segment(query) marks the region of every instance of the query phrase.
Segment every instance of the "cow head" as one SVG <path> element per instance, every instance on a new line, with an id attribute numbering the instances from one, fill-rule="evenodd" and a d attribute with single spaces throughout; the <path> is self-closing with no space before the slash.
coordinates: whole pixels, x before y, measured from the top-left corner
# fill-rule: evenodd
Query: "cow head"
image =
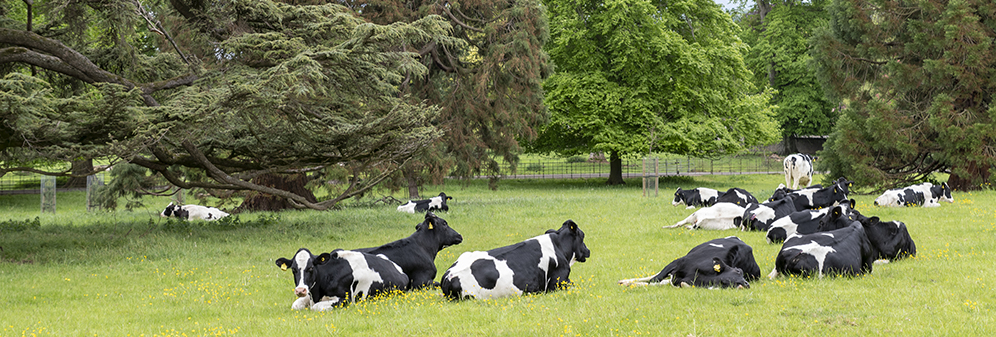
<path id="1" fill-rule="evenodd" d="M 590 251 L 584 243 L 584 233 L 573 220 L 566 220 L 559 230 L 549 229 L 545 234 L 555 234 L 559 237 L 553 240 L 558 244 L 559 248 L 563 251 L 566 258 L 569 253 L 571 257 L 570 262 L 572 265 L 575 261 L 580 262 L 585 262 L 590 255 Z"/>
<path id="2" fill-rule="evenodd" d="M 315 257 L 307 248 L 300 248 L 292 259 L 282 258 L 278 258 L 274 263 L 283 270 L 291 270 L 295 284 L 294 292 L 297 297 L 304 297 L 310 295 L 310 290 L 314 287 L 318 277 L 314 266 L 320 265 L 329 260 L 330 256 L 327 252 Z"/>
<path id="3" fill-rule="evenodd" d="M 953 204 L 953 198 L 951 194 L 951 190 L 948 184 L 945 182 L 940 185 L 936 185 L 931 187 L 931 192 L 934 196 L 939 198 L 939 200 L 948 202 Z"/>
<path id="4" fill-rule="evenodd" d="M 444 200 L 452 200 L 452 197 L 448 196 L 443 192 L 439 192 L 441 193 L 437 196 L 441 197 Z"/>
<path id="5" fill-rule="evenodd" d="M 818 231 L 824 232 L 847 227 L 854 221 L 860 221 L 867 218 L 862 215 L 856 210 L 853 207 L 854 200 L 853 199 L 835 206 L 822 217 L 819 222 Z"/>
<path id="6" fill-rule="evenodd" d="M 878 252 L 878 258 L 882 258 L 891 260 L 914 256 L 916 253 L 916 247 L 914 242 L 908 232 L 906 225 L 899 221 L 881 222 L 877 216 L 860 220 L 860 221 L 871 244 Z"/>
<path id="7" fill-rule="evenodd" d="M 415 234 L 422 238 L 415 241 L 427 245 L 426 248 L 430 249 L 433 254 L 449 246 L 460 244 L 462 241 L 462 237 L 458 232 L 451 228 L 445 220 L 436 216 L 433 212 L 427 212 L 424 221 L 416 225 L 416 230 Z"/>
<path id="8" fill-rule="evenodd" d="M 840 186 L 843 190 L 845 194 L 849 194 L 849 190 L 853 185 L 854 182 L 849 180 L 844 177 L 839 177 L 834 183 Z"/>
<path id="9" fill-rule="evenodd" d="M 749 288 L 749 284 L 744 277 L 743 272 L 740 268 L 732 267 L 727 264 L 720 257 L 713 257 L 711 261 L 707 260 L 695 264 L 694 270 L 687 270 L 684 268 L 677 269 L 672 279 L 672 285 L 685 287 L 694 285 L 695 286 L 721 287 Z"/>
<path id="10" fill-rule="evenodd" d="M 679 187 L 674 194 L 674 200 L 672 201 L 672 205 L 675 206 L 679 205 L 685 202 L 685 196 L 684 198 L 683 190 Z"/>

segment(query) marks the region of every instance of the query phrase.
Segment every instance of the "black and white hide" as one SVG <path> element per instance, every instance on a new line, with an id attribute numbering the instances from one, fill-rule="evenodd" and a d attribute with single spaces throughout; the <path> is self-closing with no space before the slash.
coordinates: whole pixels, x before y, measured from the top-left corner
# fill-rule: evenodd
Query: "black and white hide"
<path id="1" fill-rule="evenodd" d="M 466 298 L 487 299 L 558 290 L 569 285 L 571 266 L 576 262 L 585 262 L 591 253 L 584 243 L 584 232 L 571 220 L 567 220 L 559 230 L 549 230 L 544 234 L 515 244 L 486 251 L 464 252 L 451 267 L 444 273 L 440 282 L 440 287 L 444 295 L 451 299 L 462 299 Z"/>
<path id="2" fill-rule="evenodd" d="M 746 207 L 740 225 L 741 230 L 748 231 L 766 231 L 770 228 L 772 223 L 778 219 L 785 217 L 797 211 L 794 204 L 794 198 L 790 195 L 777 200 L 758 204 L 758 203 L 751 204 Z"/>
<path id="3" fill-rule="evenodd" d="M 446 203 L 447 200 L 452 200 L 452 197 L 449 197 L 442 192 L 437 196 L 422 200 L 410 200 L 405 204 L 398 206 L 397 210 L 400 212 L 411 213 L 431 211 L 448 211 L 448 206 Z"/>
<path id="4" fill-rule="evenodd" d="M 747 191 L 743 189 L 739 188 L 731 188 L 720 195 L 717 199 L 716 203 L 724 202 L 733 203 L 745 207 L 749 204 L 755 204 L 759 201 L 751 194 Z"/>
<path id="5" fill-rule="evenodd" d="M 785 177 L 786 181 L 785 186 L 792 186 L 792 189 L 798 189 L 800 185 L 805 186 L 811 183 L 813 174 L 813 158 L 806 154 L 793 154 L 786 157 L 783 162 Z"/>
<path id="6" fill-rule="evenodd" d="M 737 228 L 740 224 L 739 222 L 744 214 L 745 208 L 736 204 L 723 202 L 697 210 L 684 219 L 671 226 L 664 226 L 661 228 L 675 228 L 684 225 L 689 229 L 723 230 Z"/>
<path id="7" fill-rule="evenodd" d="M 924 207 L 940 207 L 939 201 L 945 201 L 953 204 L 953 199 L 950 188 L 945 182 L 938 186 L 928 182 L 919 184 L 913 185 L 900 189 L 895 189 L 887 191 L 880 196 L 875 200 L 875 204 L 881 206 L 914 206 L 921 205 Z"/>
<path id="8" fill-rule="evenodd" d="M 213 221 L 228 216 L 229 214 L 217 208 L 197 205 L 176 205 L 171 202 L 160 215 L 162 217 L 175 217 L 188 220 L 195 219 L 200 220 Z"/>
<path id="9" fill-rule="evenodd" d="M 419 289 L 428 286 L 432 286 L 437 273 L 437 269 L 434 261 L 438 252 L 449 246 L 460 244 L 462 240 L 462 236 L 448 225 L 447 221 L 437 216 L 432 212 L 427 212 L 424 221 L 415 226 L 415 232 L 406 238 L 398 240 L 376 247 L 356 249 L 357 251 L 385 257 L 400 266 L 409 279 L 408 289 Z"/>
<path id="10" fill-rule="evenodd" d="M 847 200 L 846 188 L 839 183 L 836 183 L 830 186 L 822 188 L 818 188 L 810 187 L 805 189 L 789 192 L 785 189 L 777 189 L 768 201 L 775 201 L 790 195 L 793 197 L 794 206 L 797 210 L 810 209 L 817 209 L 836 205 Z"/>
<path id="11" fill-rule="evenodd" d="M 670 284 L 674 286 L 718 287 L 723 288 L 731 287 L 742 288 L 749 288 L 749 282 L 758 279 L 760 275 L 760 269 L 754 258 L 751 247 L 735 236 L 725 238 L 715 239 L 701 244 L 693 248 L 684 256 L 674 260 L 663 268 L 658 274 L 649 277 L 621 280 L 617 283 L 624 285 L 649 285 Z"/>
<path id="12" fill-rule="evenodd" d="M 715 204 L 722 193 L 714 189 L 702 187 L 696 188 L 689 190 L 684 190 L 678 187 L 674 195 L 674 199 L 671 205 L 676 206 L 684 204 L 689 208 L 711 206 Z"/>
<path id="13" fill-rule="evenodd" d="M 778 219 L 772 222 L 766 233 L 766 239 L 768 243 L 779 243 L 784 241 L 790 236 L 797 233 L 802 234 L 807 234 L 816 232 L 820 224 L 820 220 L 829 212 L 830 208 L 824 208 L 819 210 L 809 210 L 807 209 L 791 213 L 790 215 Z"/>
<path id="14" fill-rule="evenodd" d="M 312 309 L 311 310 L 321 311 L 395 290 L 405 290 L 409 280 L 398 265 L 383 257 L 360 252 L 337 249 L 329 253 L 325 253 L 315 256 L 307 249 L 301 247 L 292 259 L 278 258 L 274 263 L 283 270 L 291 269 L 295 284 L 294 293 L 299 298 L 292 303 L 292 310 Z"/>
<path id="15" fill-rule="evenodd" d="M 924 205 L 925 199 L 923 192 L 909 188 L 900 188 L 898 189 L 891 189 L 886 191 L 874 200 L 874 205 L 884 207 L 912 207 Z"/>
<path id="16" fill-rule="evenodd" d="M 916 255 L 916 245 L 909 233 L 905 223 L 898 221 L 881 221 L 877 216 L 869 217 L 864 216 L 856 210 L 848 208 L 846 203 L 833 208 L 821 221 L 819 231 L 827 231 L 842 228 L 848 226 L 855 221 L 862 225 L 873 247 L 878 254 L 876 258 L 893 261 Z"/>

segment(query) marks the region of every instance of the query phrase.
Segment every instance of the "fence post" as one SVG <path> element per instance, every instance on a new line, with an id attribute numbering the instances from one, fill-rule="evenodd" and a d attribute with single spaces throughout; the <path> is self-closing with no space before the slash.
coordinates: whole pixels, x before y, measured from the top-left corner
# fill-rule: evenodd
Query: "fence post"
<path id="1" fill-rule="evenodd" d="M 99 208 L 96 202 L 96 190 L 104 185 L 103 172 L 96 174 L 87 176 L 86 195 L 86 209 L 88 213 Z"/>
<path id="2" fill-rule="evenodd" d="M 50 212 L 54 214 L 56 213 L 56 178 L 53 176 L 42 175 L 40 184 L 41 200 L 41 213 Z"/>

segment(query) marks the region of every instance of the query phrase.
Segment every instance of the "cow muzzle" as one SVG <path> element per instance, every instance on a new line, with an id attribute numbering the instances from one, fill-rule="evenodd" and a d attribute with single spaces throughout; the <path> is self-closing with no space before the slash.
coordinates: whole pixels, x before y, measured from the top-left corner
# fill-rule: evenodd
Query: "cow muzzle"
<path id="1" fill-rule="evenodd" d="M 304 297 L 308 295 L 308 288 L 304 287 L 298 287 L 294 289 L 294 292 L 297 297 Z"/>

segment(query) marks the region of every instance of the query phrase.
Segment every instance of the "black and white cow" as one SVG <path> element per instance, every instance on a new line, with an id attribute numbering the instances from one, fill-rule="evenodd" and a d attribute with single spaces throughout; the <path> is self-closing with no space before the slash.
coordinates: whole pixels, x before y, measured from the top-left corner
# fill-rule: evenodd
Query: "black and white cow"
<path id="1" fill-rule="evenodd" d="M 925 197 L 923 192 L 909 188 L 899 188 L 885 191 L 883 194 L 874 200 L 874 205 L 878 206 L 889 207 L 918 206 L 924 205 Z"/>
<path id="2" fill-rule="evenodd" d="M 397 210 L 400 212 L 412 213 L 439 210 L 444 211 L 448 211 L 448 207 L 446 203 L 447 200 L 452 200 L 452 197 L 449 197 L 442 192 L 437 196 L 422 200 L 409 200 L 408 203 L 398 206 Z"/>
<path id="3" fill-rule="evenodd" d="M 830 208 L 823 208 L 818 210 L 803 210 L 791 213 L 790 215 L 780 218 L 772 222 L 766 233 L 766 239 L 768 243 L 777 243 L 785 241 L 788 237 L 794 234 L 807 234 L 816 232 L 819 227 L 821 219 L 829 212 Z"/>
<path id="4" fill-rule="evenodd" d="M 197 205 L 176 205 L 171 202 L 160 215 L 162 217 L 175 217 L 188 220 L 193 219 L 212 221 L 228 216 L 229 214 L 217 208 Z"/>
<path id="5" fill-rule="evenodd" d="M 743 189 L 739 188 L 732 188 L 722 193 L 717 199 L 717 203 L 723 202 L 727 202 L 736 204 L 740 206 L 745 207 L 749 204 L 754 203 L 755 205 L 759 201 L 751 194 L 747 191 Z"/>
<path id="6" fill-rule="evenodd" d="M 621 280 L 617 283 L 624 285 L 656 285 L 666 282 L 674 286 L 719 287 L 724 288 L 728 287 L 749 288 L 749 282 L 758 279 L 760 275 L 760 269 L 754 258 L 751 247 L 735 236 L 725 238 L 715 239 L 701 244 L 693 248 L 684 256 L 673 261 L 664 267 L 660 273 L 649 277 Z"/>
<path id="7" fill-rule="evenodd" d="M 899 221 L 882 222 L 878 217 L 866 217 L 856 210 L 848 208 L 846 203 L 833 208 L 821 222 L 819 231 L 828 231 L 849 226 L 852 222 L 856 221 L 862 225 L 873 247 L 878 253 L 877 259 L 895 260 L 916 255 L 916 245 L 912 239 L 905 224 Z"/>
<path id="8" fill-rule="evenodd" d="M 908 186 L 903 189 L 901 196 L 905 197 L 912 194 L 915 198 L 922 194 L 923 202 L 921 203 L 923 207 L 940 207 L 939 201 L 946 201 L 950 203 L 954 201 L 951 195 L 951 190 L 947 183 L 943 183 L 940 185 L 934 185 L 929 182 Z M 896 206 L 900 205 L 900 201 L 892 199 L 901 195 L 893 194 L 888 193 L 895 190 L 891 190 L 876 199 L 876 204 L 884 206 Z"/>
<path id="9" fill-rule="evenodd" d="M 295 285 L 294 292 L 299 298 L 292 303 L 292 309 L 297 310 L 309 309 L 320 311 L 394 290 L 405 290 L 409 281 L 398 265 L 383 257 L 360 252 L 337 249 L 329 253 L 325 253 L 315 256 L 308 249 L 300 248 L 292 259 L 278 258 L 274 263 L 283 270 L 291 269 Z"/>
<path id="10" fill-rule="evenodd" d="M 783 163 L 786 182 L 786 186 L 792 186 L 792 189 L 798 189 L 800 185 L 805 186 L 811 183 L 813 174 L 813 158 L 806 154 L 793 154 L 786 157 Z"/>
<path id="11" fill-rule="evenodd" d="M 847 200 L 846 188 L 841 186 L 841 183 L 838 182 L 830 186 L 823 188 L 808 188 L 787 193 L 786 190 L 780 189 L 776 191 L 768 201 L 774 201 L 783 198 L 787 195 L 792 195 L 795 208 L 798 210 L 809 209 L 817 209 L 836 205 Z"/>
<path id="12" fill-rule="evenodd" d="M 757 203 L 748 205 L 745 209 L 740 226 L 741 230 L 748 231 L 754 230 L 761 231 L 767 231 L 775 220 L 785 217 L 797 211 L 794 204 L 794 197 L 789 195 L 777 200 L 759 204 Z"/>
<path id="13" fill-rule="evenodd" d="M 406 238 L 394 241 L 381 246 L 359 249 L 355 251 L 382 256 L 399 265 L 411 281 L 406 287 L 413 290 L 432 285 L 437 273 L 437 269 L 434 261 L 438 252 L 449 246 L 456 245 L 462 243 L 462 237 L 458 232 L 451 228 L 445 220 L 436 216 L 433 212 L 427 212 L 424 221 L 416 225 L 414 233 Z"/>
<path id="14" fill-rule="evenodd" d="M 675 228 L 684 225 L 689 229 L 723 230 L 736 228 L 740 225 L 739 220 L 742 218 L 745 208 L 733 203 L 723 202 L 697 210 L 684 219 L 671 226 L 664 226 L 661 228 Z"/>
<path id="15" fill-rule="evenodd" d="M 677 206 L 683 204 L 687 205 L 687 208 L 702 207 L 711 206 L 715 204 L 722 193 L 714 189 L 702 187 L 696 188 L 689 190 L 684 190 L 678 187 L 674 195 L 673 206 Z"/>
<path id="16" fill-rule="evenodd" d="M 584 233 L 573 220 L 567 220 L 559 230 L 549 230 L 544 234 L 519 243 L 486 251 L 464 252 L 451 267 L 444 273 L 440 282 L 440 287 L 444 295 L 451 299 L 475 298 L 486 299 L 557 290 L 568 285 L 571 267 L 575 262 L 585 262 L 591 255 L 584 242 Z"/>
<path id="17" fill-rule="evenodd" d="M 767 276 L 774 278 L 781 274 L 806 275 L 816 275 L 820 277 L 827 275 L 860 275 L 871 272 L 874 261 L 879 258 L 896 259 L 915 255 L 916 246 L 902 222 L 879 222 L 877 217 L 867 218 L 865 222 L 850 219 L 846 211 L 841 211 L 836 207 L 837 211 L 832 210 L 830 214 L 836 214 L 836 219 L 831 221 L 837 229 L 809 234 L 798 234 L 790 236 L 784 243 L 776 258 L 774 270 Z"/>

